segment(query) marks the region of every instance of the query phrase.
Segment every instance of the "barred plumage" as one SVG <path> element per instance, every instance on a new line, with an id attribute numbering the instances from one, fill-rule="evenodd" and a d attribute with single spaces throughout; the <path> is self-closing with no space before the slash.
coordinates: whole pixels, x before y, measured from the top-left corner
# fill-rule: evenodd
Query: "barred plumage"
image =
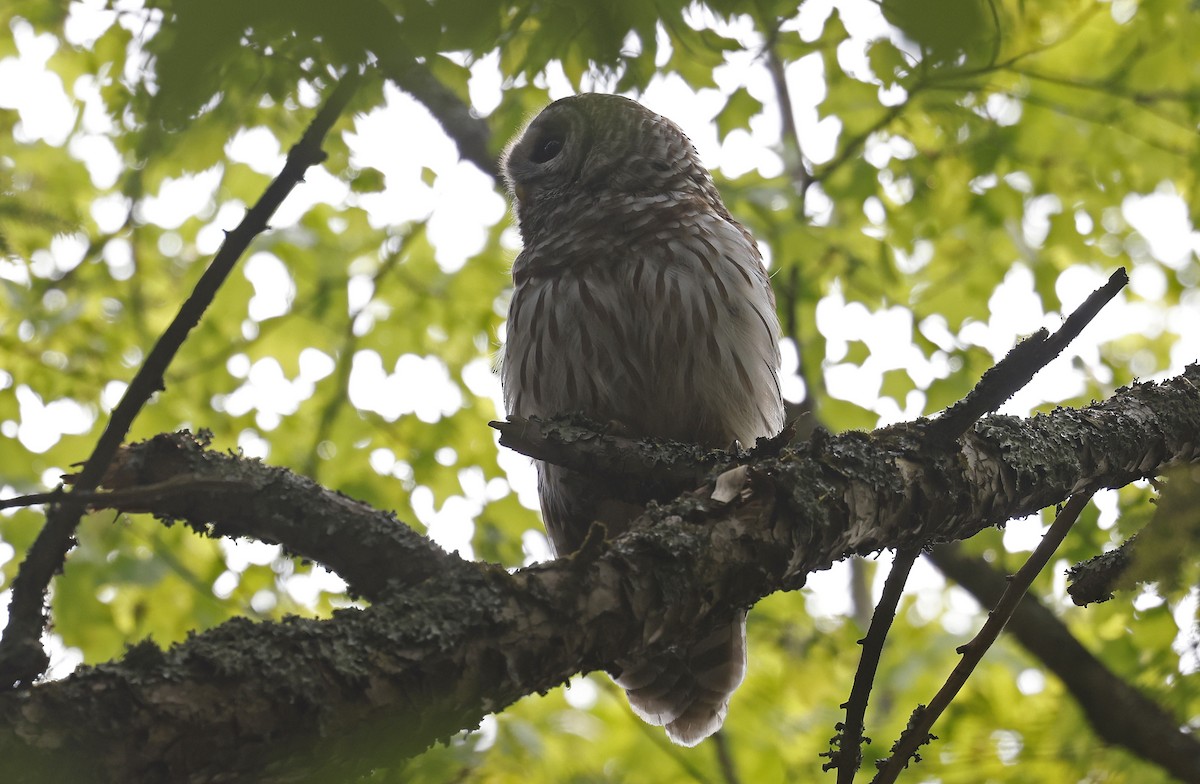
<path id="1" fill-rule="evenodd" d="M 557 101 L 544 110 L 506 152 L 503 167 L 512 194 L 524 246 L 513 267 L 514 283 L 502 372 L 506 406 L 511 416 L 544 416 L 580 411 L 597 421 L 618 421 L 632 433 L 725 448 L 735 440 L 748 445 L 783 428 L 783 410 L 778 381 L 778 323 L 771 289 L 753 238 L 731 218 L 689 140 L 672 122 L 621 96 L 586 94 Z M 626 689 L 634 711 L 648 722 L 664 726 L 674 742 L 692 746 L 722 726 L 729 699 L 745 672 L 745 615 L 721 624 L 685 651 L 669 651 L 648 661 L 618 662 L 617 682 Z M 604 522 L 614 537 L 626 527 L 639 508 L 607 497 L 596 479 L 539 462 L 539 489 L 546 530 L 558 555 L 576 550 L 594 519 Z"/>

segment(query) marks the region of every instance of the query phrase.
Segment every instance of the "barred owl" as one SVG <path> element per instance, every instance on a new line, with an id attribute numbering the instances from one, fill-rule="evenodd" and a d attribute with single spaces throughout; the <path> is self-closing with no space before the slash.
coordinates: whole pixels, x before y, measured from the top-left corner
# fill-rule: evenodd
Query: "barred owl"
<path id="1" fill-rule="evenodd" d="M 783 410 L 778 377 L 778 325 L 773 295 L 754 239 L 729 214 L 690 141 L 674 123 L 631 100 L 614 95 L 586 94 L 560 100 L 547 107 L 510 146 L 502 162 L 524 245 L 512 269 L 514 287 L 501 374 L 508 414 L 525 417 L 581 412 L 596 421 L 621 423 L 630 433 L 724 448 L 736 440 L 748 445 L 782 430 Z M 625 689 L 635 714 L 665 729 L 675 743 L 692 746 L 721 728 L 731 695 L 743 679 L 746 663 L 744 611 L 717 623 L 696 642 L 641 661 L 616 662 L 615 680 Z M 639 509 L 608 497 L 598 479 L 538 462 L 539 492 L 545 526 L 555 552 L 561 556 L 578 548 L 593 521 L 604 522 L 611 537 L 623 532 Z"/>

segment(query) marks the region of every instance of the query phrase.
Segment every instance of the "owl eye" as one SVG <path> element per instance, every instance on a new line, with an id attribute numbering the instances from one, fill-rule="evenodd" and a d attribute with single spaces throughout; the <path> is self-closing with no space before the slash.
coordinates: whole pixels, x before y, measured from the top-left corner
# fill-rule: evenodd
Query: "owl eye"
<path id="1" fill-rule="evenodd" d="M 546 135 L 537 139 L 530 157 L 533 162 L 539 164 L 548 162 L 559 154 L 563 148 L 563 141 L 557 134 L 552 135 Z"/>

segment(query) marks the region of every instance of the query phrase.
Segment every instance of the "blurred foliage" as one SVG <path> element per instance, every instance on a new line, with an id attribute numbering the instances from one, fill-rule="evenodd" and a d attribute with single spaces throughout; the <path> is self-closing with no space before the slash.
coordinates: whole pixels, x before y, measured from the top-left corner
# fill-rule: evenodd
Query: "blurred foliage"
<path id="1" fill-rule="evenodd" d="M 1158 499 L 1149 525 L 1138 535 L 1133 562 L 1127 579 L 1138 582 L 1155 582 L 1160 592 L 1167 596 L 1178 597 L 1200 582 L 1200 564 L 1190 555 L 1200 549 L 1200 467 L 1193 465 L 1181 465 L 1168 470 L 1164 477 L 1164 490 Z"/>
<path id="2" fill-rule="evenodd" d="M 495 153 L 548 98 L 554 80 L 637 93 L 663 77 L 723 96 L 713 120 L 722 141 L 779 120 L 780 88 L 818 97 L 815 120 L 838 129 L 834 151 L 816 161 L 786 128 L 775 136 L 776 164 L 718 180 L 729 206 L 769 251 L 781 313 L 817 418 L 832 429 L 873 427 L 886 409 L 932 413 L 962 397 L 994 359 L 979 330 L 1006 321 L 992 292 L 1020 272 L 1047 314 L 1060 312 L 1068 274 L 1089 270 L 1098 281 L 1119 264 L 1162 284 L 1154 295 L 1127 294 L 1159 315 L 1156 330 L 1116 326 L 1097 356 L 1075 359 L 1078 384 L 1049 402 L 1088 402 L 1141 375 L 1166 369 L 1200 279 L 1196 258 L 1158 259 L 1121 210 L 1130 194 L 1194 194 L 1200 169 L 1200 70 L 1190 49 L 1200 37 L 1200 15 L 1187 0 L 1047 0 L 884 0 L 879 35 L 850 34 L 871 4 L 837 3 L 831 12 L 780 1 L 549 3 L 532 0 L 367 0 L 363 2 L 191 0 L 66 4 L 44 0 L 10 0 L 0 8 L 0 67 L 34 36 L 52 50 L 46 65 L 75 110 L 61 139 L 32 138 L 17 111 L 1 106 L 0 205 L 0 486 L 6 495 L 44 490 L 88 454 L 115 399 L 241 210 L 258 198 L 271 175 L 226 153 L 241 130 L 267 130 L 284 150 L 298 138 L 323 93 L 344 68 L 386 61 L 428 76 L 451 98 L 470 103 L 477 74 L 499 66 L 500 92 L 486 119 Z M 439 508 L 472 525 L 475 556 L 517 567 L 536 517 L 509 492 L 487 422 L 499 412 L 472 375 L 489 367 L 499 341 L 511 247 L 503 241 L 508 218 L 489 228 L 484 248 L 461 266 L 442 261 L 422 219 L 382 226 L 364 205 L 370 194 L 429 186 L 446 173 L 426 167 L 409 183 L 353 162 L 346 139 L 387 96 L 378 79 L 363 88 L 328 140 L 326 169 L 347 195 L 259 238 L 251 250 L 285 269 L 287 312 L 253 319 L 254 278 L 235 273 L 134 426 L 133 439 L 184 426 L 212 429 L 217 446 L 260 454 L 421 526 Z M 308 589 L 311 565 L 216 543 L 152 520 L 99 514 L 88 519 L 53 596 L 54 632 L 94 663 L 147 636 L 166 645 L 236 615 L 324 614 L 346 597 Z M 567 690 L 529 698 L 446 746 L 374 774 L 376 781 L 726 781 L 714 744 L 679 750 L 633 717 L 608 679 L 591 675 Z M 850 685 L 862 632 L 837 596 L 806 591 L 767 598 L 750 614 L 751 673 L 732 703 L 725 739 L 741 781 L 813 780 Z M 1020 650 L 1002 642 L 935 730 L 940 739 L 920 774 L 946 782 L 1166 781 L 1159 771 L 1095 739 L 1056 681 Z M 1195 561 L 1174 581 L 1170 603 L 1149 593 L 1081 611 L 1064 608 L 1059 567 L 1034 586 L 1103 660 L 1193 724 L 1200 713 L 1195 647 L 1176 621 Z M 868 716 L 868 766 L 948 672 L 972 620 L 955 590 L 931 588 L 904 609 L 892 633 Z M 933 372 L 870 350 L 870 338 L 823 335 L 818 309 L 836 299 L 873 314 L 904 308 L 912 350 Z M 1109 494 L 1111 508 L 1082 522 L 1060 556 L 1074 563 L 1122 540 L 1147 523 L 1153 490 L 1138 484 Z M 415 367 L 445 375 L 443 412 L 379 408 L 354 398 L 354 369 L 374 356 L 400 390 Z M 211 194 L 179 226 L 156 222 L 151 204 L 172 183 L 194 175 L 212 178 Z M 6 585 L 41 523 L 34 509 L 0 514 Z M 876 405 L 833 397 L 821 380 L 834 365 L 881 373 Z M 1194 487 L 1162 507 L 1190 555 L 1196 527 Z M 973 551 L 1011 572 L 1021 561 L 995 530 L 970 542 Z M 262 401 L 248 393 L 263 378 L 289 385 L 295 403 Z M 728 63 L 749 63 L 785 78 L 730 84 Z M 87 149 L 110 148 L 119 168 L 113 179 L 89 170 Z M 87 7 L 105 23 L 86 41 L 73 21 Z M 34 431 L 50 421 L 62 435 L 41 441 Z M 1195 226 L 1200 201 L 1186 203 Z"/>

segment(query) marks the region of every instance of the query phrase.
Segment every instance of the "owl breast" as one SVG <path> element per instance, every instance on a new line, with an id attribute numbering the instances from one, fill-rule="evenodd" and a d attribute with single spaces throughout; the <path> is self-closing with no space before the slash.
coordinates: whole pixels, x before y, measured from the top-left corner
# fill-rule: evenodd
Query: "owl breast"
<path id="1" fill-rule="evenodd" d="M 556 243 L 525 248 L 514 266 L 515 290 L 509 314 L 504 380 L 510 413 L 527 417 L 579 412 L 599 421 L 616 420 L 636 435 L 654 436 L 724 448 L 736 439 L 747 445 L 782 428 L 783 416 L 778 379 L 778 325 L 770 287 L 753 242 L 740 227 L 724 217 L 687 200 L 659 196 L 639 205 L 624 201 L 621 210 L 599 209 L 597 214 L 622 215 L 624 219 L 555 234 Z"/>

